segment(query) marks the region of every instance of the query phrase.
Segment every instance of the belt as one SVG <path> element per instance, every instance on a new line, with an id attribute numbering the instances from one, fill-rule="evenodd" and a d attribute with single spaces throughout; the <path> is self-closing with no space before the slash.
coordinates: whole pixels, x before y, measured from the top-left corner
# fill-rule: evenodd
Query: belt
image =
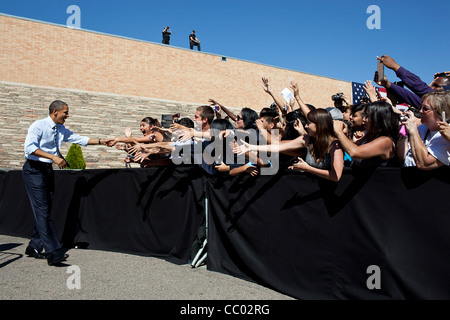
<path id="1" fill-rule="evenodd" d="M 28 159 L 25 161 L 30 162 L 30 164 L 42 166 L 47 167 L 52 167 L 52 163 L 48 163 L 35 160 Z"/>

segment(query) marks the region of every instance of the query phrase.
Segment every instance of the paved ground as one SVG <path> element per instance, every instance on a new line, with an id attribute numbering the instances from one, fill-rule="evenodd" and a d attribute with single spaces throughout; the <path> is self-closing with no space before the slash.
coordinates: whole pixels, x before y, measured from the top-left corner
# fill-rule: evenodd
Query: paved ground
<path id="1" fill-rule="evenodd" d="M 39 260 L 29 257 L 24 254 L 29 239 L 0 235 L 0 300 L 140 300 L 294 300 L 293 298 L 251 282 L 219 273 L 210 271 L 206 267 L 192 268 L 189 264 L 183 265 L 177 265 L 160 259 L 105 251 L 78 249 L 72 249 L 68 251 L 69 259 L 58 267 L 49 267 L 46 260 Z M 73 287 L 79 284 L 74 277 L 79 274 L 80 289 L 69 289 L 68 284 Z"/>

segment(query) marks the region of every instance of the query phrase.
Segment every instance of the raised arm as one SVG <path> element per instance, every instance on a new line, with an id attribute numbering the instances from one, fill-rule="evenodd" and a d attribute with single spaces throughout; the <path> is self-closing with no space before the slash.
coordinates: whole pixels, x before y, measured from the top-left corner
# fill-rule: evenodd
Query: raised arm
<path id="1" fill-rule="evenodd" d="M 351 157 L 355 159 L 367 159 L 379 156 L 384 160 L 390 159 L 394 152 L 394 146 L 392 140 L 386 136 L 382 136 L 375 139 L 367 143 L 359 145 L 350 140 L 347 136 L 343 131 L 343 122 L 338 120 L 334 120 L 334 130 L 342 146 L 348 154 Z"/>
<path id="2" fill-rule="evenodd" d="M 281 114 L 285 113 L 284 109 L 283 109 L 285 104 L 281 99 L 279 96 L 273 94 L 273 93 L 270 87 L 268 78 L 263 77 L 262 79 L 263 85 L 263 90 L 272 97 L 279 110 L 279 114 Z"/>
<path id="3" fill-rule="evenodd" d="M 297 83 L 295 82 L 291 82 L 291 87 L 294 93 L 295 100 L 296 100 L 299 105 L 301 110 L 306 117 L 309 112 L 310 112 L 310 110 L 306 104 L 304 102 L 300 96 L 299 91 L 299 87 Z"/>
<path id="4" fill-rule="evenodd" d="M 216 105 L 220 107 L 220 109 L 224 111 L 232 120 L 236 122 L 237 116 L 233 113 L 227 108 L 213 99 L 210 99 L 208 100 L 212 106 L 214 106 Z"/>
<path id="5" fill-rule="evenodd" d="M 372 85 L 371 81 L 367 80 L 365 82 L 363 87 L 369 97 L 370 102 L 374 102 L 379 100 L 378 99 L 375 87 Z"/>
<path id="6" fill-rule="evenodd" d="M 399 65 L 394 59 L 387 55 L 383 55 L 380 57 L 377 56 L 377 60 L 381 61 L 386 67 L 394 71 L 396 74 L 405 84 L 411 91 L 420 97 L 428 92 L 433 91 L 433 89 L 429 86 L 416 75 L 407 70 Z"/>

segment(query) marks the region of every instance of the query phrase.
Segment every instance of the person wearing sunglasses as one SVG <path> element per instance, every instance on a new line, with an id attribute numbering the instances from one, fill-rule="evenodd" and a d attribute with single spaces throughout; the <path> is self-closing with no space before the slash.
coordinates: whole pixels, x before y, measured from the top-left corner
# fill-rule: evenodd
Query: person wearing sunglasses
<path id="1" fill-rule="evenodd" d="M 407 118 L 404 122 L 408 135 L 403 143 L 408 147 L 403 149 L 407 151 L 404 160 L 404 167 L 415 166 L 422 170 L 430 170 L 438 168 L 444 165 L 450 166 L 450 142 L 441 135 L 440 128 L 440 123 L 447 123 L 450 112 L 450 91 L 434 91 L 424 95 L 422 99 L 422 105 L 420 111 L 422 125 L 418 127 L 413 120 L 413 115 L 411 111 L 406 112 Z M 402 154 L 399 154 L 400 159 Z"/>

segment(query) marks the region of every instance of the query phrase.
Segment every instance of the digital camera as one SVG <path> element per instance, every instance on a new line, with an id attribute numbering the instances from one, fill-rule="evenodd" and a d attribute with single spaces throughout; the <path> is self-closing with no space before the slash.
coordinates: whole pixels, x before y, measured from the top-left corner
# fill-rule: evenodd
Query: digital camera
<path id="1" fill-rule="evenodd" d="M 332 101 L 336 101 L 343 100 L 343 95 L 345 94 L 341 93 L 336 93 L 338 94 L 332 95 L 332 98 L 331 96 Z"/>

